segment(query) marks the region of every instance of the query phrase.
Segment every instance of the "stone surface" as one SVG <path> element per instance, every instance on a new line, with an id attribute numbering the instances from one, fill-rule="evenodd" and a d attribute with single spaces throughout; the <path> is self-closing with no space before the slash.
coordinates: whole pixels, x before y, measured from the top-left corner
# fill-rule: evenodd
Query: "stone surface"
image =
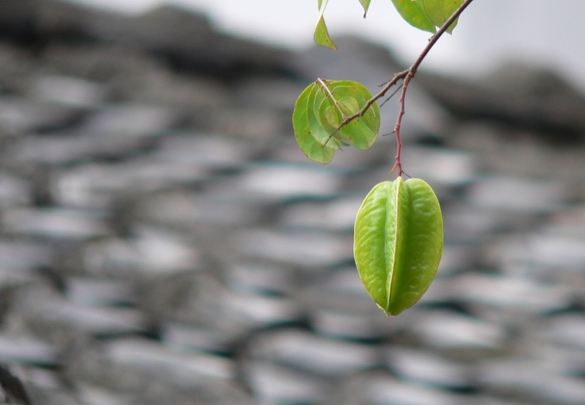
<path id="1" fill-rule="evenodd" d="M 352 39 L 339 39 L 340 52 L 312 48 L 294 53 L 221 34 L 207 18 L 170 5 L 136 16 L 122 16 L 58 0 L 0 0 L 0 354 L 0 358 L 23 382 L 35 405 L 468 405 L 576 405 L 585 403 L 585 208 L 585 149 L 582 140 L 582 96 L 553 74 L 516 66 L 503 70 L 483 82 L 465 83 L 420 72 L 413 81 L 404 126 L 404 167 L 408 175 L 423 178 L 433 186 L 441 202 L 445 226 L 445 247 L 438 275 L 420 302 L 397 317 L 387 317 L 371 300 L 357 275 L 352 256 L 352 236 L 355 214 L 364 196 L 376 182 L 390 180 L 396 144 L 392 136 L 381 136 L 369 152 L 345 147 L 327 167 L 309 162 L 295 143 L 290 118 L 297 94 L 316 77 L 361 79 L 373 90 L 400 68 L 387 49 Z M 383 108 L 382 134 L 391 132 L 398 107 L 394 99 Z"/>
<path id="2" fill-rule="evenodd" d="M 585 98 L 561 76 L 555 72 L 541 68 L 512 62 L 502 67 L 479 83 L 472 83 L 439 75 L 425 74 L 420 75 L 424 87 L 458 116 L 495 120 L 523 128 L 537 131 L 542 137 L 553 143 L 564 142 L 580 142 L 583 138 L 585 123 L 581 112 L 585 105 Z"/>

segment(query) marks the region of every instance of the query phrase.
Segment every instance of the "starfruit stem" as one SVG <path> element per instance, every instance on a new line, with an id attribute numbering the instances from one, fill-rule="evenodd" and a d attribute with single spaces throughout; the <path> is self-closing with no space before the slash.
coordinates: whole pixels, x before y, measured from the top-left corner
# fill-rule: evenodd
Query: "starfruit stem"
<path id="1" fill-rule="evenodd" d="M 396 170 L 398 176 L 402 176 L 403 172 L 401 161 L 402 144 L 401 133 L 401 127 L 402 119 L 405 113 L 405 102 L 407 89 L 411 79 L 414 77 L 415 72 L 409 70 L 402 84 L 402 87 L 399 102 L 400 107 L 394 129 L 394 133 L 396 137 L 397 145 L 396 151 L 395 162 L 393 167 L 391 173 Z"/>

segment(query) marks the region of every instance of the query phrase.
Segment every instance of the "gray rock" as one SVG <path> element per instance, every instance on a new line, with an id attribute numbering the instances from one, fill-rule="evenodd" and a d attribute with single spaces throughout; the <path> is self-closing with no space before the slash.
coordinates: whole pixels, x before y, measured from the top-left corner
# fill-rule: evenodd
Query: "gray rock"
<path id="1" fill-rule="evenodd" d="M 97 38 L 102 41 L 118 43 L 128 47 L 134 47 L 163 56 L 178 65 L 192 69 L 203 70 L 217 74 L 239 74 L 243 71 L 262 72 L 281 71 L 287 68 L 290 55 L 287 51 L 241 39 L 216 32 L 205 17 L 176 6 L 163 6 L 138 16 L 130 17 L 60 1 L 31 0 L 24 2 L 7 1 L 6 12 L 0 22 L 0 33 L 13 39 L 37 40 L 43 37 L 71 36 L 78 39 Z"/>
<path id="2" fill-rule="evenodd" d="M 289 56 L 288 52 L 215 32 L 207 18 L 180 7 L 166 5 L 133 18 L 96 20 L 88 27 L 88 31 L 104 39 L 136 47 L 165 56 L 176 64 L 195 70 L 226 74 L 237 74 L 243 71 L 277 71 L 286 68 Z"/>
<path id="3" fill-rule="evenodd" d="M 96 305 L 131 304 L 135 302 L 136 298 L 134 289 L 130 282 L 119 280 L 111 280 L 77 276 L 66 278 L 64 282 L 65 288 L 65 293 L 68 299 L 81 305 Z"/>
<path id="4" fill-rule="evenodd" d="M 460 244 L 454 243 L 446 243 L 443 248 L 443 252 L 437 273 L 439 277 L 444 276 L 448 276 L 452 274 L 464 271 L 469 269 L 481 261 L 481 259 L 478 255 L 477 248 L 475 245 L 464 242 Z"/>
<path id="5" fill-rule="evenodd" d="M 60 362 L 58 358 L 59 350 L 58 346 L 39 339 L 33 336 L 20 333 L 19 334 L 5 333 L 0 335 L 0 358 L 3 363 L 38 364 L 47 365 L 55 365 Z"/>
<path id="6" fill-rule="evenodd" d="M 540 230 L 527 235 L 519 235 L 498 241 L 489 247 L 487 256 L 491 257 L 490 262 L 500 267 L 508 273 L 523 276 L 537 277 L 545 282 L 566 283 L 575 293 L 583 291 L 584 285 L 580 277 L 584 266 L 585 260 L 582 249 L 584 236 L 579 227 L 563 226 L 544 227 Z"/>
<path id="7" fill-rule="evenodd" d="M 60 405 L 84 405 L 75 394 L 65 389 L 35 389 L 31 395 L 33 404 Z"/>
<path id="8" fill-rule="evenodd" d="M 254 292 L 269 292 L 280 294 L 285 294 L 290 293 L 298 288 L 298 281 L 295 273 L 293 269 L 278 265 L 272 265 L 259 261 L 234 262 L 226 268 L 224 272 L 224 278 L 227 284 L 231 289 L 236 290 Z"/>
<path id="9" fill-rule="evenodd" d="M 536 225 L 541 219 L 538 212 L 530 211 L 523 211 L 509 207 L 494 208 L 463 204 L 457 201 L 447 204 L 443 204 L 442 209 L 444 224 L 445 237 L 449 242 L 456 243 L 467 243 L 472 245 L 484 241 L 493 234 L 500 234 L 510 232 L 522 232 L 527 230 Z"/>
<path id="10" fill-rule="evenodd" d="M 557 181 L 546 181 L 530 180 L 503 176 L 499 177 L 488 178 L 474 183 L 470 186 L 467 196 L 470 203 L 481 207 L 490 208 L 494 208 L 532 212 L 545 212 L 561 208 L 570 198 L 570 193 L 567 185 Z"/>
<path id="11" fill-rule="evenodd" d="M 474 153 L 478 165 L 486 173 L 497 173 L 505 175 L 531 179 L 554 180 L 564 181 L 574 184 L 581 184 L 579 173 L 583 172 L 584 165 L 581 156 L 583 156 L 583 146 L 578 144 L 551 144 L 545 140 L 540 138 L 537 132 L 515 128 L 510 128 L 504 125 L 491 122 L 472 122 L 457 125 L 450 133 L 448 144 L 457 149 L 461 149 Z"/>
<path id="12" fill-rule="evenodd" d="M 25 365 L 16 366 L 10 367 L 10 371 L 22 381 L 26 388 L 33 387 L 36 389 L 63 389 L 65 384 L 63 382 L 58 372 L 45 368 L 32 365 L 33 366 Z"/>
<path id="13" fill-rule="evenodd" d="M 252 391 L 253 395 L 263 403 L 314 403 L 321 400 L 325 397 L 327 390 L 327 383 L 321 379 L 311 376 L 306 373 L 301 373 L 282 366 L 278 366 L 269 362 L 253 361 L 245 363 L 244 370 L 246 375 L 246 379 Z"/>
<path id="14" fill-rule="evenodd" d="M 197 248 L 192 245 L 191 241 L 176 233 L 157 228 L 146 226 L 141 226 L 137 224 L 134 229 L 135 236 L 133 243 L 135 247 L 141 255 L 143 270 L 159 275 L 173 274 L 187 270 L 192 270 L 201 268 L 203 260 L 201 253 Z"/>
<path id="15" fill-rule="evenodd" d="M 38 272 L 30 268 L 15 266 L 7 267 L 0 267 L 0 289 L 2 296 L 0 300 L 0 311 L 5 311 L 11 304 L 13 298 L 13 294 L 20 289 L 25 288 L 31 285 L 38 285 L 45 282 Z"/>
<path id="16" fill-rule="evenodd" d="M 263 206 L 252 202 L 245 202 L 229 199 L 206 197 L 200 193 L 184 191 L 175 192 L 164 192 L 142 198 L 136 205 L 135 216 L 138 220 L 152 222 L 177 229 L 188 230 L 196 229 L 201 225 L 210 225 L 225 228 L 256 224 L 264 215 Z"/>
<path id="17" fill-rule="evenodd" d="M 226 289 L 215 277 L 203 272 L 182 272 L 166 276 L 152 277 L 141 282 L 138 289 L 139 307 L 153 319 L 159 321 L 163 320 L 201 326 L 214 325 L 223 325 L 223 317 L 224 299 L 227 293 Z M 238 329 L 234 324 L 233 328 Z"/>
<path id="18" fill-rule="evenodd" d="M 211 109 L 221 108 L 230 104 L 230 93 L 224 84 L 220 81 L 204 76 L 198 78 L 192 75 L 180 75 L 172 74 L 153 60 L 146 64 L 151 66 L 145 69 L 144 64 L 138 67 L 142 71 L 138 72 L 125 71 L 111 78 L 110 84 L 117 89 L 117 93 L 121 98 L 149 105 L 160 105 L 173 108 L 181 111 L 181 115 L 187 117 L 196 117 L 200 114 Z"/>
<path id="19" fill-rule="evenodd" d="M 400 405 L 453 405 L 470 403 L 471 398 L 465 395 L 449 393 L 439 389 L 427 386 L 408 383 L 399 381 L 394 378 L 382 373 L 372 375 L 351 381 L 345 390 L 342 384 L 341 389 L 354 398 L 354 400 L 345 402 L 342 398 L 346 395 L 340 396 L 340 402 L 328 402 L 332 404 L 337 403 L 350 405 L 357 404 L 380 405 L 390 403 Z"/>
<path id="20" fill-rule="evenodd" d="M 105 345 L 106 356 L 114 363 L 157 372 L 163 377 L 165 373 L 169 373 L 179 381 L 186 383 L 190 380 L 196 382 L 201 378 L 210 377 L 220 379 L 229 379 L 235 376 L 234 364 L 229 360 L 219 356 L 192 352 L 183 352 L 179 350 L 167 347 L 155 342 L 151 342 L 141 339 L 122 339 Z"/>
<path id="21" fill-rule="evenodd" d="M 124 100 L 132 99 L 141 89 L 148 87 L 146 80 L 153 77 L 168 76 L 169 72 L 163 62 L 136 49 L 132 49 L 115 44 L 100 42 L 90 46 L 83 43 L 74 45 L 55 42 L 45 48 L 43 54 L 43 62 L 49 71 L 65 76 L 78 78 L 105 85 L 112 91 L 112 96 Z M 98 65 L 101 69 L 95 69 Z"/>
<path id="22" fill-rule="evenodd" d="M 325 202 L 321 201 L 317 202 L 301 202 L 294 204 L 290 204 L 284 207 L 279 216 L 279 222 L 282 226 L 295 228 L 337 231 L 352 231 L 354 226 L 356 215 L 360 207 L 364 197 L 363 195 L 349 195 Z"/>
<path id="23" fill-rule="evenodd" d="M 115 341 L 107 344 L 90 346 L 70 356 L 65 370 L 68 378 L 85 386 L 90 385 L 118 398 L 122 395 L 127 397 L 134 398 L 140 403 L 152 405 L 164 402 L 174 405 L 191 404 L 207 404 L 250 405 L 255 403 L 233 379 L 234 367 L 231 361 L 218 356 L 191 352 L 184 352 L 175 348 L 166 347 L 156 342 L 143 339 L 132 338 Z"/>
<path id="24" fill-rule="evenodd" d="M 234 169 L 239 167 L 252 157 L 254 151 L 252 142 L 247 142 L 239 137 L 229 137 L 218 134 L 209 134 L 197 132 L 191 132 L 189 133 L 179 133 L 163 137 L 159 140 L 158 148 L 155 154 L 156 157 L 170 161 L 181 162 L 213 169 Z"/>
<path id="25" fill-rule="evenodd" d="M 161 338 L 165 344 L 187 350 L 193 349 L 208 352 L 212 352 L 223 353 L 231 351 L 243 337 L 244 332 L 233 329 L 231 330 L 223 329 L 211 326 L 199 326 L 182 323 L 166 322 L 160 325 L 160 332 Z"/>
<path id="26" fill-rule="evenodd" d="M 57 133 L 49 137 L 45 136 L 26 136 L 11 145 L 5 153 L 6 160 L 15 165 L 29 165 L 37 163 L 51 165 L 55 164 L 74 163 L 95 158 L 107 159 L 118 158 L 138 150 L 142 150 L 149 145 L 154 133 L 130 134 L 123 135 L 123 129 L 113 126 L 105 132 L 93 132 L 89 131 Z M 139 125 L 135 128 L 130 130 L 140 131 Z"/>
<path id="27" fill-rule="evenodd" d="M 78 273 L 85 273 L 100 278 L 109 278 L 135 281 L 139 274 L 143 273 L 142 268 L 143 260 L 140 252 L 129 240 L 118 238 L 107 238 L 88 243 L 83 246 L 80 254 L 81 258 L 78 269 Z"/>
<path id="28" fill-rule="evenodd" d="M 546 139 L 553 142 L 580 141 L 585 127 L 581 111 L 585 103 L 584 97 L 556 72 L 532 66 L 510 63 L 485 78 L 482 83 L 473 83 L 437 75 L 427 74 L 416 76 L 431 94 L 459 116 L 496 120 L 537 131 Z"/>
<path id="29" fill-rule="evenodd" d="M 60 345 L 69 345 L 76 341 L 82 341 L 91 335 L 100 336 L 131 334 L 145 331 L 147 327 L 147 319 L 144 314 L 134 308 L 130 308 L 88 305 L 70 301 L 63 298 L 45 288 L 31 288 L 20 293 L 14 300 L 15 305 L 9 311 L 7 323 L 9 330 L 24 332 L 28 331 L 45 340 Z"/>
<path id="30" fill-rule="evenodd" d="M 112 149 L 111 144 L 102 148 L 97 147 L 96 141 L 97 139 L 86 136 L 72 136 L 68 135 L 63 135 L 47 137 L 27 136 L 23 138 L 9 147 L 6 154 L 7 160 L 12 161 L 14 165 L 32 165 L 36 163 L 47 164 L 56 164 L 81 160 L 92 156 L 98 149 L 98 154 L 111 151 Z"/>
<path id="31" fill-rule="evenodd" d="M 5 269 L 31 269 L 44 266 L 49 266 L 52 261 L 52 254 L 51 247 L 46 244 L 33 241 L 29 241 L 23 240 L 19 241 L 2 239 L 0 242 L 0 266 Z"/>
<path id="32" fill-rule="evenodd" d="M 276 77 L 252 77 L 242 80 L 238 85 L 236 91 L 236 97 L 238 97 L 238 102 L 244 105 L 258 106 L 263 108 L 283 110 L 292 113 L 292 110 L 298 97 L 304 89 L 303 85 L 284 78 Z"/>
<path id="33" fill-rule="evenodd" d="M 4 42 L 0 44 L 0 87 L 3 92 L 10 94 L 24 94 L 30 84 L 29 78 L 33 73 L 36 66 L 33 56 L 28 52 L 20 47 L 15 46 Z"/>
<path id="34" fill-rule="evenodd" d="M 223 299 L 223 308 L 221 321 L 216 322 L 219 324 L 227 323 L 236 327 L 247 329 L 259 328 L 277 324 L 289 323 L 299 321 L 301 314 L 299 304 L 288 298 L 276 296 L 235 291 L 227 291 Z"/>
<path id="35" fill-rule="evenodd" d="M 56 103 L 81 107 L 87 107 L 96 106 L 106 101 L 108 93 L 106 88 L 102 85 L 77 78 L 64 76 L 42 76 L 37 78 L 36 82 L 31 90 L 33 96 L 39 99 Z"/>
<path id="36" fill-rule="evenodd" d="M 244 137 L 247 139 L 252 140 L 267 147 L 277 144 L 285 133 L 289 137 L 290 125 L 290 116 L 281 112 L 259 107 L 244 105 L 246 106 L 228 106 L 221 108 L 203 108 L 195 110 L 189 116 L 190 124 L 197 129 L 211 133 L 217 133 L 231 136 Z"/>
<path id="37" fill-rule="evenodd" d="M 20 40 L 24 40 L 29 39 L 34 33 L 34 22 L 33 17 L 35 6 L 39 3 L 34 0 L 26 0 L 24 1 L 6 1 L 3 5 L 5 10 L 0 21 L 0 31 L 3 36 Z"/>
<path id="38" fill-rule="evenodd" d="M 285 263 L 295 264 L 308 267 L 321 267 L 342 262 L 351 254 L 351 241 L 346 237 L 337 237 L 327 234 L 307 231 L 299 232 L 280 232 L 269 230 L 257 229 L 238 232 L 235 236 L 236 249 L 243 255 L 247 257 L 261 257 Z"/>
<path id="39" fill-rule="evenodd" d="M 5 229 L 15 234 L 37 236 L 60 239 L 84 240 L 90 238 L 104 236 L 109 234 L 110 230 L 103 213 L 59 208 L 46 208 L 42 209 L 34 208 L 12 208 L 4 211 L 2 217 L 2 222 Z"/>
<path id="40" fill-rule="evenodd" d="M 549 317 L 542 326 L 541 334 L 543 338 L 558 344 L 573 346 L 573 347 L 581 349 L 585 348 L 584 329 L 585 331 L 585 315 L 581 313 L 569 313 Z"/>
<path id="41" fill-rule="evenodd" d="M 0 207 L 4 208 L 12 206 L 25 205 L 29 204 L 31 202 L 32 192 L 31 184 L 24 179 L 12 175 L 7 173 L 0 173 Z"/>
<path id="42" fill-rule="evenodd" d="M 449 185 L 458 185 L 467 183 L 475 179 L 478 173 L 477 160 L 475 156 L 471 154 L 459 151 L 442 148 L 420 147 L 410 145 L 404 149 L 402 163 L 409 176 L 422 178 L 431 184 L 436 183 L 441 183 Z"/>
<path id="43" fill-rule="evenodd" d="M 265 165 L 257 165 L 244 172 L 238 182 L 239 188 L 248 193 L 254 193 L 278 199 L 306 197 L 327 197 L 333 195 L 338 191 L 342 179 L 336 174 L 324 170 L 320 170 L 313 166 L 299 166 L 275 165 L 267 164 Z"/>
<path id="44" fill-rule="evenodd" d="M 135 396 L 126 394 L 114 393 L 100 387 L 96 387 L 88 384 L 78 384 L 77 388 L 78 396 L 83 403 L 89 405 L 131 405 L 138 400 Z"/>
<path id="45" fill-rule="evenodd" d="M 506 343 L 507 332 L 502 326 L 469 316 L 441 310 L 419 312 L 418 314 L 411 314 L 413 323 L 409 327 L 413 332 L 425 345 L 441 349 L 457 349 L 462 354 L 466 351 L 492 351 L 501 350 Z"/>
<path id="46" fill-rule="evenodd" d="M 563 286 L 539 282 L 526 277 L 502 275 L 498 276 L 467 273 L 451 281 L 451 287 L 452 297 L 460 301 L 486 307 L 486 312 L 494 311 L 510 311 L 515 313 L 514 319 L 518 317 L 517 311 L 522 311 L 528 314 L 544 313 L 562 309 L 570 305 L 571 297 L 570 290 Z M 510 320 L 519 325 L 519 321 Z"/>
<path id="47" fill-rule="evenodd" d="M 139 196 L 161 190 L 165 190 L 180 185 L 187 185 L 208 178 L 209 174 L 206 169 L 187 162 L 181 162 L 159 159 L 148 156 L 143 156 L 120 163 L 92 163 L 75 167 L 68 170 L 59 170 L 52 176 L 51 193 L 53 201 L 64 206 L 91 209 L 111 209 L 119 199 L 120 194 L 137 200 Z"/>
<path id="48" fill-rule="evenodd" d="M 0 128 L 2 132 L 14 135 L 19 135 L 33 131 L 52 129 L 58 128 L 69 124 L 79 116 L 78 111 L 73 107 L 41 101 L 35 101 L 15 96 L 5 96 L 0 98 Z"/>
<path id="49" fill-rule="evenodd" d="M 316 336 L 310 332 L 292 329 L 284 329 L 265 333 L 256 337 L 249 343 L 247 355 L 256 361 L 268 361 L 317 374 L 332 377 L 347 375 L 379 364 L 375 347 L 346 341 Z"/>
<path id="50" fill-rule="evenodd" d="M 494 392 L 513 397 L 519 397 L 533 401 L 546 401 L 557 404 L 577 404 L 582 403 L 585 397 L 585 389 L 580 378 L 558 375 L 537 362 L 526 359 L 510 358 L 505 360 L 488 362 L 484 363 L 478 371 L 480 384 L 484 385 Z"/>
<path id="51" fill-rule="evenodd" d="M 100 278 L 110 278 L 116 280 L 129 280 L 133 282 L 161 277 L 171 277 L 186 272 L 200 270 L 206 265 L 206 259 L 198 248 L 194 246 L 190 240 L 179 234 L 170 230 L 143 226 L 135 228 L 135 237 L 130 239 L 112 238 L 104 238 L 84 245 L 81 249 L 79 267 L 76 274 L 82 274 L 94 276 Z"/>
<path id="52" fill-rule="evenodd" d="M 389 367 L 396 372 L 401 377 L 406 379 L 443 387 L 457 388 L 473 386 L 472 374 L 469 365 L 454 362 L 440 356 L 427 352 L 396 347 L 390 347 L 387 354 Z"/>
<path id="53" fill-rule="evenodd" d="M 133 105 L 127 105 L 107 108 L 97 111 L 88 117 L 84 124 L 83 128 L 89 132 L 114 135 L 121 137 L 139 137 L 150 136 L 166 130 L 170 129 L 177 120 L 177 118 L 171 110 L 161 107 Z"/>
<path id="54" fill-rule="evenodd" d="M 388 322 L 388 318 L 384 314 L 373 302 L 363 287 L 355 268 L 351 267 L 330 273 L 321 279 L 310 279 L 305 283 L 305 287 L 298 292 L 298 299 L 302 304 L 308 314 L 311 327 L 320 334 L 347 339 L 378 339 L 392 334 L 398 331 L 395 322 Z"/>
<path id="55" fill-rule="evenodd" d="M 579 228 L 574 228 L 570 226 L 564 227 L 554 227 L 546 228 L 541 232 L 533 235 L 529 238 L 526 254 L 530 253 L 531 261 L 541 266 L 579 270 L 582 270 L 585 264 L 585 256 L 583 250 L 578 247 L 582 245 L 583 239 L 585 236 Z"/>

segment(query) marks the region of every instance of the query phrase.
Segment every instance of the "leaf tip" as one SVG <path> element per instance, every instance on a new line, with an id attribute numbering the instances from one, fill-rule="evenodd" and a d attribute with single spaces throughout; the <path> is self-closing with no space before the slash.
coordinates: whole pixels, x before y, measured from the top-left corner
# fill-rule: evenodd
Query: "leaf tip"
<path id="1" fill-rule="evenodd" d="M 331 38 L 328 32 L 323 16 L 321 16 L 318 21 L 317 25 L 314 32 L 314 40 L 318 45 L 326 47 L 334 50 L 338 49 L 334 42 Z"/>

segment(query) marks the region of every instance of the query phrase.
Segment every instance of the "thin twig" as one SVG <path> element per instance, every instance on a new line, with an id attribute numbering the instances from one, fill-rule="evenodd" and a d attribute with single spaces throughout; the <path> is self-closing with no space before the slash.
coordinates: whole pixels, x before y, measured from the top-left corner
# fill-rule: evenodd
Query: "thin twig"
<path id="1" fill-rule="evenodd" d="M 402 84 L 400 84 L 379 106 L 381 108 L 395 95 L 399 92 L 402 87 Z"/>
<path id="2" fill-rule="evenodd" d="M 345 118 L 341 123 L 336 131 L 353 120 L 363 116 L 372 105 L 379 99 L 385 96 L 388 90 L 400 80 L 403 80 L 401 93 L 399 101 L 400 108 L 395 125 L 394 131 L 397 141 L 397 151 L 394 165 L 391 172 L 397 171 L 398 177 L 404 173 L 402 169 L 401 160 L 401 154 L 402 144 L 400 132 L 402 120 L 405 110 L 405 99 L 409 83 L 416 73 L 422 62 L 439 39 L 448 29 L 468 6 L 472 3 L 473 0 L 465 0 L 461 5 L 445 23 L 430 38 L 427 44 L 415 62 L 407 69 L 395 74 L 395 76 L 383 86 L 381 90 L 365 103 L 364 107 L 359 111 Z"/>

